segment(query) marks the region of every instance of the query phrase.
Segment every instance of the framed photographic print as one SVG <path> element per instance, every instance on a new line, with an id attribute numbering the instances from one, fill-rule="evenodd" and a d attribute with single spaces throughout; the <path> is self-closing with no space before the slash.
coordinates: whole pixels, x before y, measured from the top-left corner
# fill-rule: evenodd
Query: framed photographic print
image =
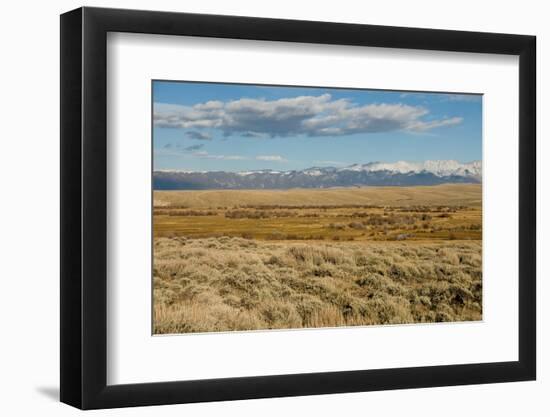
<path id="1" fill-rule="evenodd" d="M 535 259 L 535 38 L 531 36 L 146 11 L 82 8 L 61 15 L 61 401 L 85 409 L 533 380 L 536 374 Z"/>

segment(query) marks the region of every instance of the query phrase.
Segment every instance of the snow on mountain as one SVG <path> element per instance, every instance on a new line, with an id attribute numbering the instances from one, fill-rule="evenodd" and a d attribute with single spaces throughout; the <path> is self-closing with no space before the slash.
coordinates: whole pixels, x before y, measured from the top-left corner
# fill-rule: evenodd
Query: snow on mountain
<path id="1" fill-rule="evenodd" d="M 317 168 L 310 168 L 303 171 L 302 172 L 307 175 L 314 176 L 318 176 L 323 175 L 323 171 L 321 169 Z"/>
<path id="2" fill-rule="evenodd" d="M 409 174 L 410 173 L 420 173 L 424 172 L 433 174 L 439 177 L 452 176 L 469 176 L 477 179 L 481 179 L 481 161 L 476 161 L 467 163 L 463 163 L 453 160 L 429 160 L 422 162 L 418 162 L 398 161 L 393 163 L 381 162 L 373 162 L 365 164 L 354 164 L 350 166 L 338 169 L 341 171 L 359 171 L 372 172 L 387 171 L 391 173 Z"/>

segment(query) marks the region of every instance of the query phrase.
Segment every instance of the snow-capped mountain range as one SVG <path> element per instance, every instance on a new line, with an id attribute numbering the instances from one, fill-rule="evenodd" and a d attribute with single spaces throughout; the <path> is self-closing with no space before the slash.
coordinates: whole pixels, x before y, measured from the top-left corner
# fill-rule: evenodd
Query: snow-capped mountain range
<path id="1" fill-rule="evenodd" d="M 476 161 L 467 163 L 463 163 L 453 160 L 429 160 L 422 162 L 415 162 L 399 161 L 394 163 L 374 162 L 363 164 L 355 164 L 341 169 L 341 170 L 364 171 L 371 172 L 382 171 L 386 171 L 403 174 L 410 173 L 415 173 L 428 172 L 440 177 L 453 175 L 466 176 L 477 176 L 481 180 L 481 161 Z"/>
<path id="2" fill-rule="evenodd" d="M 364 164 L 355 164 L 344 167 L 313 167 L 302 170 L 281 171 L 267 170 L 232 172 L 219 171 L 197 172 L 171 170 L 155 171 L 153 175 L 154 189 L 161 190 L 208 189 L 275 189 L 298 188 L 319 188 L 357 186 L 399 186 L 432 185 L 447 183 L 480 183 L 482 176 L 482 166 L 481 161 L 462 163 L 452 160 L 430 160 L 422 162 L 414 162 L 400 161 L 391 163 L 387 162 L 372 162 Z"/>

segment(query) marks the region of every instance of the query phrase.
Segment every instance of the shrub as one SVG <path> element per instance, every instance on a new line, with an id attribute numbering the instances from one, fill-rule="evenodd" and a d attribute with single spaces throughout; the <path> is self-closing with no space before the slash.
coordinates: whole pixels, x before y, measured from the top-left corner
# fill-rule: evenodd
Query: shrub
<path id="1" fill-rule="evenodd" d="M 477 242 L 401 243 L 307 242 L 302 244 L 287 241 L 265 242 L 234 237 L 188 239 L 156 237 L 154 244 L 154 333 L 167 333 L 361 325 L 476 320 L 482 318 L 481 244 Z M 347 236 L 337 236 L 338 240 L 347 240 Z"/>

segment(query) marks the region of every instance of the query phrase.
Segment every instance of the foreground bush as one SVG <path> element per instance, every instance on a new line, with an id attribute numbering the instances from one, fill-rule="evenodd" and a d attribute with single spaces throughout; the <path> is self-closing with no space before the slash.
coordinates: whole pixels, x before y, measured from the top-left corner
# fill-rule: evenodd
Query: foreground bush
<path id="1" fill-rule="evenodd" d="M 154 333 L 169 333 L 323 327 L 482 320 L 481 242 L 416 243 L 398 242 L 369 243 L 317 241 L 307 242 L 269 242 L 223 236 L 218 238 L 188 239 L 181 237 L 156 239 L 154 247 Z"/>

